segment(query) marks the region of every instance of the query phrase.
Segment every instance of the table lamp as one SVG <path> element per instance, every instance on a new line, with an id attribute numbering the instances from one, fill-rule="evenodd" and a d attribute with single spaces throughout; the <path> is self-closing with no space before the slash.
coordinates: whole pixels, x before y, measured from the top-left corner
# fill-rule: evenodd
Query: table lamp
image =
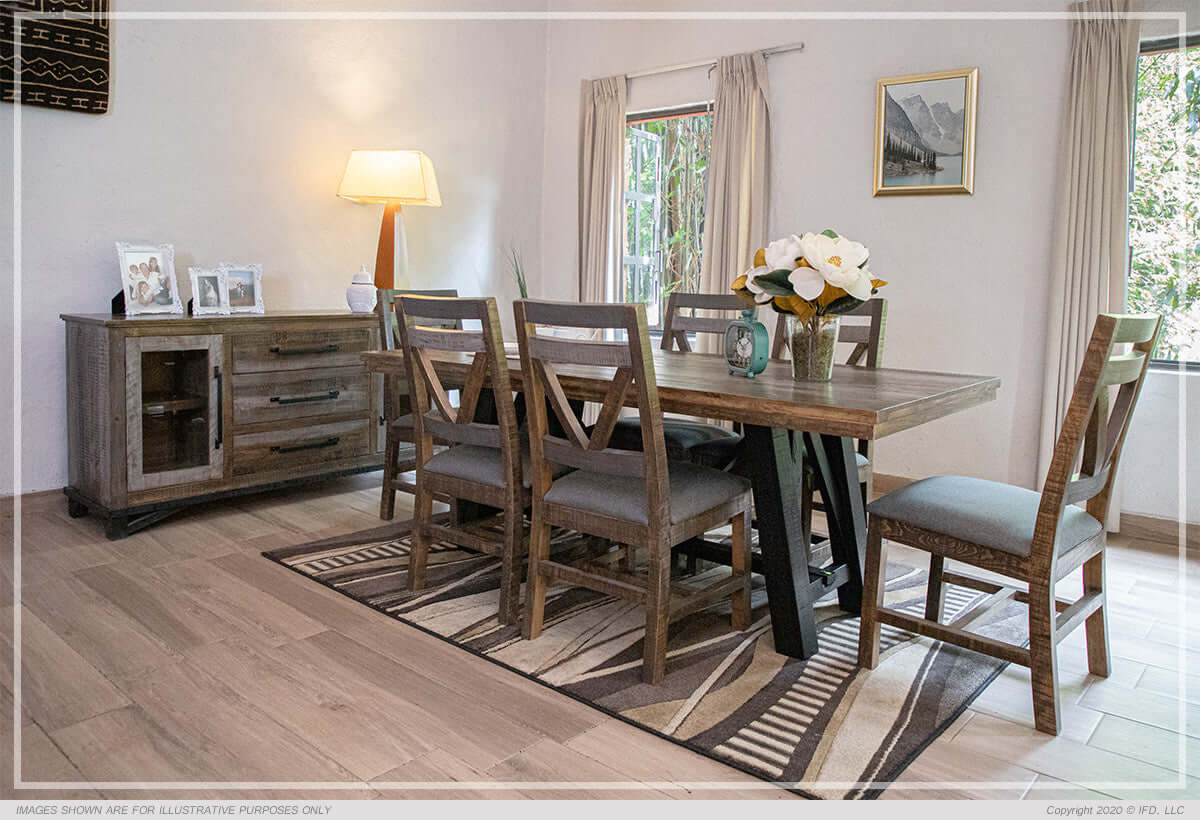
<path id="1" fill-rule="evenodd" d="M 402 205 L 441 206 L 440 195 L 432 162 L 425 154 L 414 150 L 352 150 L 337 195 L 359 203 L 381 203 L 385 205 L 377 253 L 374 282 L 377 288 L 393 289 L 398 279 L 407 285 L 407 246 L 402 214 Z"/>

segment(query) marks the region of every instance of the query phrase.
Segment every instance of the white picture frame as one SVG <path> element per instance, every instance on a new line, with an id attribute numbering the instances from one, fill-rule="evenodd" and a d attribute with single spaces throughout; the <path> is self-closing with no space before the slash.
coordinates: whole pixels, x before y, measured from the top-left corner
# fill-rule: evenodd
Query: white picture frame
<path id="1" fill-rule="evenodd" d="M 257 314 L 265 313 L 262 289 L 262 264 L 243 264 L 221 263 L 218 267 L 224 274 L 230 314 L 242 313 Z"/>
<path id="2" fill-rule="evenodd" d="M 230 314 L 229 296 L 225 271 L 220 268 L 207 268 L 189 267 L 188 271 L 192 289 L 192 315 L 226 315 Z"/>
<path id="3" fill-rule="evenodd" d="M 174 267 L 174 255 L 173 246 L 169 244 L 116 242 L 126 316 L 149 314 L 184 314 L 184 307 L 179 295 L 178 284 Z"/>

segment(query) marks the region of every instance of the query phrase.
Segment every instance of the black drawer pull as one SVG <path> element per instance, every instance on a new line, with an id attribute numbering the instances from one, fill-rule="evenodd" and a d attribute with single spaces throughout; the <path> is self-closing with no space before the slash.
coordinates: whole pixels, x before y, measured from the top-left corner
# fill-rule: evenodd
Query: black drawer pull
<path id="1" fill-rule="evenodd" d="M 269 348 L 269 352 L 280 356 L 320 354 L 338 352 L 340 348 L 338 344 L 330 343 L 322 346 L 305 348 L 283 348 L 279 346 L 273 346 Z"/>
<path id="2" fill-rule="evenodd" d="M 290 446 L 271 446 L 269 450 L 273 453 L 278 453 L 282 454 L 315 449 L 321 449 L 335 446 L 340 442 L 340 437 L 334 436 L 319 442 Z"/>
<path id="3" fill-rule="evenodd" d="M 283 398 L 279 396 L 273 396 L 269 398 L 269 402 L 285 405 L 320 401 L 337 400 L 340 395 L 340 391 L 331 389 L 328 393 L 308 396 Z"/>

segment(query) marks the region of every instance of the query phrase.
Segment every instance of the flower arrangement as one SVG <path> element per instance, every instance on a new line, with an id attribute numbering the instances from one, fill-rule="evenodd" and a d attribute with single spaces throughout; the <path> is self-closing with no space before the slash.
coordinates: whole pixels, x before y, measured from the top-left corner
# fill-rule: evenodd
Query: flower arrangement
<path id="1" fill-rule="evenodd" d="M 791 235 L 774 241 L 756 253 L 753 267 L 735 280 L 730 287 L 748 304 L 770 304 L 774 310 L 788 317 L 788 344 L 792 351 L 793 375 L 798 380 L 828 381 L 832 374 L 833 351 L 837 337 L 838 315 L 854 310 L 887 283 L 873 277 L 867 267 L 869 252 L 866 246 L 840 236 L 832 229 L 818 234 Z"/>
<path id="2" fill-rule="evenodd" d="M 866 246 L 840 236 L 831 229 L 818 234 L 807 233 L 802 236 L 791 235 L 771 242 L 766 248 L 758 250 L 754 258 L 754 266 L 732 282 L 731 288 L 755 304 L 771 303 L 773 310 L 794 316 L 802 323 L 815 318 L 840 314 L 854 309 L 870 298 L 886 281 L 873 278 L 867 267 L 869 252 Z"/>

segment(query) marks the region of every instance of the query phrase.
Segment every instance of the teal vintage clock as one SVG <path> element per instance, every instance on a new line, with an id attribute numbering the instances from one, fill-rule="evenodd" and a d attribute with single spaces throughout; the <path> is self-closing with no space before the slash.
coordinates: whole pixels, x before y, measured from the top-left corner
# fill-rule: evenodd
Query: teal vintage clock
<path id="1" fill-rule="evenodd" d="M 730 374 L 738 373 L 751 378 L 764 371 L 768 360 L 768 337 L 766 329 L 762 323 L 755 320 L 755 309 L 742 310 L 742 318 L 732 321 L 726 329 L 724 339 L 724 352 Z"/>

